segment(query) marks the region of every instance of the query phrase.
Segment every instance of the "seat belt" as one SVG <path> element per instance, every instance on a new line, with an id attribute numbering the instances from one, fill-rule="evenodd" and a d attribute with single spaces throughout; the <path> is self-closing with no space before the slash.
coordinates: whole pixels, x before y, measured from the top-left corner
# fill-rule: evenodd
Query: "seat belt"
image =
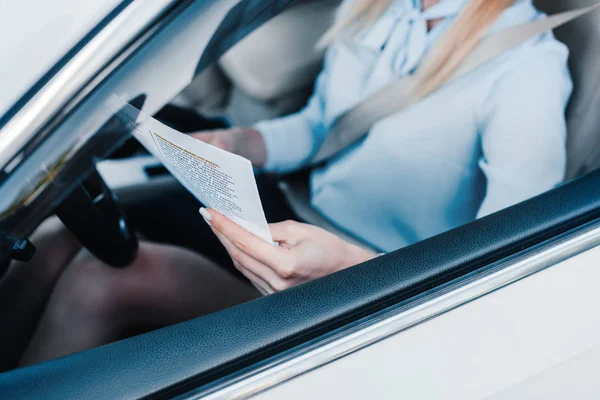
<path id="1" fill-rule="evenodd" d="M 392 84 L 368 98 L 346 112 L 335 122 L 321 147 L 310 163 L 311 167 L 318 165 L 340 152 L 367 135 L 373 126 L 379 121 L 396 113 L 421 99 L 413 95 L 416 82 L 416 75 L 411 75 Z M 455 73 L 447 80 L 446 84 L 461 78 L 507 51 L 543 33 L 557 28 L 571 21 L 600 8 L 600 3 L 594 5 L 556 14 L 543 19 L 517 26 L 508 29 L 483 38 L 480 42 L 463 61 Z"/>
<path id="2" fill-rule="evenodd" d="M 419 100 L 413 94 L 417 78 L 411 75 L 396 82 L 376 93 L 342 115 L 334 124 L 319 150 L 308 166 L 316 167 L 367 135 L 371 129 L 377 122 L 398 112 Z M 559 27 L 573 20 L 600 8 L 600 3 L 594 5 L 556 14 L 543 19 L 521 25 L 484 37 L 480 42 L 463 61 L 455 73 L 447 80 L 446 84 L 462 77 L 514 47 L 545 32 Z M 318 226 L 331 232 L 350 242 L 369 248 L 371 247 L 326 220 L 322 215 L 310 206 L 310 190 L 306 181 L 282 180 L 278 185 L 295 214 L 306 223 Z"/>

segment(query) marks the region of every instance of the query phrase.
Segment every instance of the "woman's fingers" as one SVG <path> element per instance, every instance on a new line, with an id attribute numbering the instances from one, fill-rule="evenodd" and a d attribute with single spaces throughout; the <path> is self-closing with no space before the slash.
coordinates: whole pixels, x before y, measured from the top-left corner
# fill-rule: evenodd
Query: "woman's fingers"
<path id="1" fill-rule="evenodd" d="M 282 243 L 286 243 L 291 246 L 294 246 L 301 240 L 304 233 L 303 230 L 303 224 L 292 220 L 282 222 L 269 224 L 270 229 L 272 234 L 273 240 Z"/>
<path id="2" fill-rule="evenodd" d="M 267 284 L 264 280 L 245 268 L 240 264 L 236 261 L 232 261 L 237 270 L 241 272 L 256 288 L 256 289 L 260 291 L 263 296 L 274 293 L 276 291 Z"/>
<path id="3" fill-rule="evenodd" d="M 199 140 L 224 150 L 230 151 L 232 146 L 232 141 L 230 136 L 226 130 L 217 130 L 213 131 L 199 132 L 190 135 Z"/>
<path id="4" fill-rule="evenodd" d="M 269 288 L 279 291 L 286 287 L 285 283 L 281 277 L 277 273 L 267 266 L 256 260 L 234 245 L 225 235 L 213 228 L 213 231 L 225 248 L 234 262 L 236 262 L 244 268 L 258 277 L 267 284 Z"/>
<path id="5" fill-rule="evenodd" d="M 208 132 L 201 132 L 190 134 L 190 136 L 191 136 L 206 143 L 211 143 L 215 136 L 215 132 L 206 131 Z"/>
<path id="6" fill-rule="evenodd" d="M 285 252 L 280 248 L 269 243 L 243 228 L 216 211 L 212 209 L 208 211 L 211 217 L 210 222 L 212 227 L 223 235 L 237 248 L 244 253 L 263 264 L 272 269 L 278 270 L 279 266 L 284 266 L 288 263 L 285 256 Z"/>

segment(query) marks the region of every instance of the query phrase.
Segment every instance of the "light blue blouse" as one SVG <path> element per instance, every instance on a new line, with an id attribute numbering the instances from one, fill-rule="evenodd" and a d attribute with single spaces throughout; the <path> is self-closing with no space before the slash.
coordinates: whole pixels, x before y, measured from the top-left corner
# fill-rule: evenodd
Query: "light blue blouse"
<path id="1" fill-rule="evenodd" d="M 568 49 L 549 32 L 517 47 L 461 79 L 444 87 L 417 104 L 377 123 L 366 138 L 345 151 L 323 167 L 313 171 L 311 177 L 311 204 L 333 223 L 381 251 L 390 251 L 424 239 L 527 199 L 552 188 L 564 179 L 566 159 L 566 128 L 564 111 L 572 90 L 572 83 L 567 66 Z M 332 125 L 341 114 L 394 80 L 413 72 L 425 53 L 443 34 L 467 0 L 444 0 L 423 12 L 420 0 L 394 0 L 392 5 L 373 27 L 356 37 L 331 46 L 326 55 L 325 66 L 317 81 L 314 93 L 307 106 L 300 112 L 283 118 L 257 123 L 256 128 L 264 135 L 267 151 L 265 170 L 283 173 L 301 169 L 318 150 Z M 533 7 L 530 0 L 519 0 L 499 18 L 492 31 L 545 17 Z M 446 18 L 428 33 L 426 20 Z"/>

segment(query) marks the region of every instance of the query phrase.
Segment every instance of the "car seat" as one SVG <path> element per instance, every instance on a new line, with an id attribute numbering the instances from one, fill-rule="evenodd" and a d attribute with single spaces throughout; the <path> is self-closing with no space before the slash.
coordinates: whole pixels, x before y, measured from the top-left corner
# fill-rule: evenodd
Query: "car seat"
<path id="1" fill-rule="evenodd" d="M 270 119 L 296 111 L 305 105 L 311 93 L 315 79 L 322 68 L 324 52 L 315 50 L 315 43 L 331 25 L 340 0 L 305 0 L 295 4 L 257 29 L 221 57 L 218 63 L 210 67 L 193 80 L 191 85 L 176 99 L 175 104 L 191 106 L 205 115 L 225 114 L 233 125 L 250 125 L 261 120 Z M 277 54 L 277 59 L 273 60 L 273 54 Z"/>
<path id="2" fill-rule="evenodd" d="M 562 27 L 555 31 L 557 38 L 566 44 L 570 50 L 569 64 L 574 82 L 574 91 L 567 112 L 568 140 L 567 146 L 568 152 L 567 178 L 573 178 L 584 174 L 600 167 L 600 61 L 600 12 L 594 12 Z M 597 0 L 534 0 L 537 8 L 549 14 L 560 12 L 594 4 Z"/>

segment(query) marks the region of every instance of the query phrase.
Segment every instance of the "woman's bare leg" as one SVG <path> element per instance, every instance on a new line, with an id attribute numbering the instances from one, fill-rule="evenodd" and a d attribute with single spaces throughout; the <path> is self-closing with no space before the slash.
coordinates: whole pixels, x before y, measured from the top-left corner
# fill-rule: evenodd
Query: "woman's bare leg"
<path id="1" fill-rule="evenodd" d="M 2 348 L 0 360 L 0 371 L 14 368 L 31 337 L 48 298 L 55 283 L 63 270 L 70 262 L 80 249 L 80 245 L 76 240 L 64 227 L 58 218 L 54 217 L 45 220 L 30 238 L 37 250 L 32 260 L 26 263 L 14 262 L 7 273 L 0 281 L 0 325 L 4 328 L 0 329 L 0 344 Z"/>
<path id="2" fill-rule="evenodd" d="M 139 255 L 133 265 L 123 269 L 110 268 L 84 252 L 64 272 L 56 287 L 36 332 L 21 361 L 22 365 L 33 364 L 109 343 L 122 338 L 131 330 L 164 326 L 187 320 L 253 299 L 260 296 L 257 290 L 248 283 L 239 280 L 204 258 L 190 251 L 175 247 L 146 243 L 142 243 Z"/>

